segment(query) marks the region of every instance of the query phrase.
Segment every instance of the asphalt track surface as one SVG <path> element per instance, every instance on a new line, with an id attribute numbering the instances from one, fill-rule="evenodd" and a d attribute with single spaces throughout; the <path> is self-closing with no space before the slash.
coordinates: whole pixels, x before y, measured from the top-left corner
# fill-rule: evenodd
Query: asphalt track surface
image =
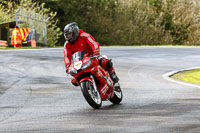
<path id="1" fill-rule="evenodd" d="M 29 132 L 34 133 L 66 133 L 70 132 L 77 133 L 200 133 L 200 89 L 179 84 L 166 80 L 161 76 L 171 71 L 200 66 L 200 47 L 101 47 L 101 53 L 106 55 L 113 60 L 116 71 L 120 79 L 121 88 L 123 89 L 124 99 L 120 105 L 113 105 L 108 101 L 104 101 L 101 109 L 97 110 L 92 109 L 87 103 L 84 98 L 79 87 L 75 87 L 70 84 L 70 77 L 66 76 L 63 60 L 63 49 L 18 50 L 0 51 L 0 133 L 25 133 Z"/>

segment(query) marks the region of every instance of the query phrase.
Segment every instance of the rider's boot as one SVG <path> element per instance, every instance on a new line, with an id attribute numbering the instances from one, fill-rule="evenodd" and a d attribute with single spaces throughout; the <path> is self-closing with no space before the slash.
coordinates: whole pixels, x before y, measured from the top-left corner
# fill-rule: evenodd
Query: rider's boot
<path id="1" fill-rule="evenodd" d="M 119 80 L 119 79 L 116 74 L 113 67 L 113 64 L 111 60 L 112 59 L 102 58 L 101 57 L 100 62 L 101 66 L 106 69 L 109 73 L 112 80 L 113 80 L 114 84 L 118 82 Z"/>
<path id="2" fill-rule="evenodd" d="M 119 80 L 119 79 L 116 74 L 114 70 L 111 72 L 109 72 L 110 76 L 114 83 L 114 84 L 118 82 Z"/>

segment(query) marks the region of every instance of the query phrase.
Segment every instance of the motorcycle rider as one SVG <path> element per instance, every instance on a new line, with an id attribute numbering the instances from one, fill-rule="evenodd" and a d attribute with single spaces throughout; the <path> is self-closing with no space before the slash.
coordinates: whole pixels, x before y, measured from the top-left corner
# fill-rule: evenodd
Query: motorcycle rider
<path id="1" fill-rule="evenodd" d="M 79 51 L 86 51 L 88 52 L 88 56 L 92 55 L 93 56 L 98 56 L 99 62 L 99 63 L 103 68 L 109 72 L 110 76 L 114 83 L 117 83 L 119 79 L 118 78 L 115 72 L 113 67 L 113 63 L 108 59 L 98 55 L 100 54 L 99 47 L 99 43 L 95 41 L 95 39 L 89 34 L 80 29 L 79 28 L 76 22 L 72 22 L 72 23 L 67 24 L 64 29 L 64 36 L 66 40 L 65 44 L 64 45 L 64 61 L 66 69 L 66 73 L 68 73 L 69 67 L 71 63 L 71 59 L 73 54 Z M 76 86 L 77 86 L 76 80 L 72 79 L 72 84 Z"/>

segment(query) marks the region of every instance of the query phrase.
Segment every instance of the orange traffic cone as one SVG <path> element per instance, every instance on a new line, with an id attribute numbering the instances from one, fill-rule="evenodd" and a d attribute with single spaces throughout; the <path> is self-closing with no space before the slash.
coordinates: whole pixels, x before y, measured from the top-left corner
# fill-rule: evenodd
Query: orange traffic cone
<path id="1" fill-rule="evenodd" d="M 31 47 L 36 47 L 36 41 L 35 40 L 31 40 Z"/>

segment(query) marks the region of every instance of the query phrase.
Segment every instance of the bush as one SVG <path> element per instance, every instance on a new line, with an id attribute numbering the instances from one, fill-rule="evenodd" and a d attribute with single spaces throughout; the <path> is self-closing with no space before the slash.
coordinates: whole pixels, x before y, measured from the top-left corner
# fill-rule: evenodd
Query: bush
<path id="1" fill-rule="evenodd" d="M 48 46 L 63 45 L 65 38 L 61 35 L 65 25 L 71 22 L 77 22 L 80 28 L 89 33 L 102 45 L 152 45 L 175 44 L 200 45 L 200 9 L 198 5 L 198 0 L 194 0 L 190 1 L 186 0 L 56 0 L 48 1 L 46 5 L 42 4 L 43 0 L 36 0 L 42 2 L 39 4 L 30 0 L 19 0 L 12 2 L 15 0 L 10 0 L 10 2 L 4 2 L 5 9 L 1 4 L 0 9 L 0 16 L 1 20 L 9 20 L 10 18 L 14 18 L 14 12 L 20 5 L 24 8 L 28 10 L 30 9 L 45 16 L 50 16 L 51 18 L 48 24 Z M 49 5 L 54 11 L 53 13 L 48 7 Z M 13 15 L 9 15 L 11 11 Z M 58 15 L 55 13 L 58 12 Z"/>
<path id="2" fill-rule="evenodd" d="M 127 4 L 122 1 L 116 0 L 87 0 L 73 1 L 67 0 L 64 2 L 61 0 L 63 3 L 59 6 L 66 5 L 62 9 L 64 14 L 62 18 L 62 27 L 68 23 L 74 21 L 78 22 L 79 26 L 87 32 L 93 35 L 96 40 L 100 42 L 101 45 L 109 45 L 113 44 L 120 45 L 133 45 L 133 44 L 137 45 L 170 44 L 171 42 L 171 38 L 169 32 L 166 32 L 159 26 L 153 24 L 157 21 L 156 17 L 151 19 L 154 14 L 153 9 L 147 10 L 146 6 L 146 2 L 141 0 L 129 1 Z M 80 8 L 74 8 L 78 6 Z M 153 21 L 152 23 L 149 21 Z"/>

